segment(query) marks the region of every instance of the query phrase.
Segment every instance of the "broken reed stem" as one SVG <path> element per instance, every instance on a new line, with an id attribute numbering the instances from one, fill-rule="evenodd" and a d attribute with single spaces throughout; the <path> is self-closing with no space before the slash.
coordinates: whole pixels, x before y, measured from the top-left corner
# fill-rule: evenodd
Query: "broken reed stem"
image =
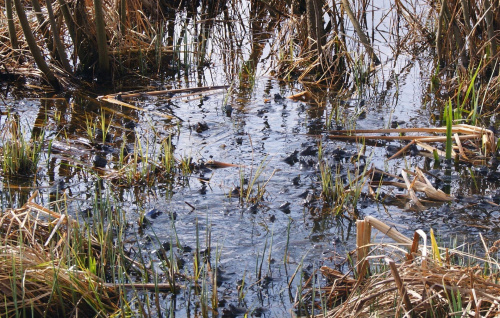
<path id="1" fill-rule="evenodd" d="M 484 10 L 486 11 L 486 15 L 485 17 L 487 25 L 487 29 L 488 39 L 490 43 L 491 51 L 491 57 L 495 57 L 497 49 L 496 46 L 495 33 L 493 15 L 492 9 L 493 10 L 492 6 L 489 0 L 484 0 Z"/>
<path id="2" fill-rule="evenodd" d="M 334 131 L 337 132 L 348 133 L 352 134 L 361 133 L 405 133 L 409 132 L 434 133 L 446 133 L 447 128 L 445 125 L 444 127 L 424 128 L 405 128 L 383 129 L 368 129 L 350 130 L 346 130 Z M 475 133 L 488 134 L 492 134 L 491 130 L 471 125 L 465 124 L 457 124 L 452 126 L 452 133 L 461 133 L 470 134 Z"/>
<path id="3" fill-rule="evenodd" d="M 409 247 L 410 246 L 412 245 L 412 240 L 404 235 L 402 234 L 393 227 L 389 226 L 376 218 L 371 216 L 366 216 L 365 219 L 370 225 L 378 230 L 385 235 L 389 237 L 398 243 Z"/>
<path id="4" fill-rule="evenodd" d="M 185 286 L 181 285 L 172 285 L 168 283 L 121 283 L 117 284 L 113 283 L 103 283 L 103 286 L 111 289 L 119 287 L 121 288 L 132 289 L 144 290 L 153 291 L 157 290 L 160 291 L 170 291 L 175 290 L 177 291 L 183 288 L 185 288 Z"/>
<path id="5" fill-rule="evenodd" d="M 369 245 L 371 241 L 371 227 L 368 221 L 364 220 L 357 220 L 356 223 L 357 234 L 356 238 L 357 254 L 357 270 L 359 279 L 365 276 L 368 269 L 368 261 L 366 258 L 368 255 L 370 250 Z"/>
<path id="6" fill-rule="evenodd" d="M 402 174 L 404 180 L 411 199 L 415 204 L 419 210 L 424 210 L 425 208 L 420 201 L 416 195 L 413 189 L 413 184 L 410 183 L 408 176 L 406 172 L 407 171 L 402 170 L 401 172 L 401 176 Z"/>
<path id="7" fill-rule="evenodd" d="M 419 244 L 420 235 L 416 232 L 415 231 L 412 244 L 409 252 L 406 256 L 408 261 L 413 261 L 415 257 L 413 256 L 417 253 Z"/>
<path id="8" fill-rule="evenodd" d="M 412 312 L 412 311 L 413 307 L 409 297 L 399 274 L 396 266 L 394 261 L 390 259 L 386 258 L 386 262 L 387 262 L 390 268 L 400 295 L 402 297 L 405 308 L 407 312 Z M 411 315 L 412 317 L 414 316 L 413 312 Z"/>
<path id="9" fill-rule="evenodd" d="M 416 140 L 428 142 L 445 142 L 448 138 L 445 136 L 398 136 L 359 136 L 337 135 L 329 135 L 328 138 L 331 139 L 354 139 L 358 140 L 367 139 L 390 140 Z M 460 141 L 461 140 L 480 139 L 482 135 L 476 134 L 472 134 L 466 135 L 459 136 Z"/>
<path id="10" fill-rule="evenodd" d="M 231 86 L 227 85 L 220 86 L 210 86 L 189 88 L 179 89 L 174 89 L 157 91 L 141 92 L 127 92 L 107 95 L 103 96 L 99 96 L 98 99 L 116 99 L 118 100 L 123 99 L 136 98 L 144 96 L 158 96 L 170 94 L 176 94 L 190 92 L 202 92 L 214 90 L 228 89 Z"/>
<path id="11" fill-rule="evenodd" d="M 406 145 L 389 158 L 386 160 L 391 160 L 400 156 L 409 148 L 414 144 L 417 142 L 414 140 L 411 141 L 411 142 Z"/>

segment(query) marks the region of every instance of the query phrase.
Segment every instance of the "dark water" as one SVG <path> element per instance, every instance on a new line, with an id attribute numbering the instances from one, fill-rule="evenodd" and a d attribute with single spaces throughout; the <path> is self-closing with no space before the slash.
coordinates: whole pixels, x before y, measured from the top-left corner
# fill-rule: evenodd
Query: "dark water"
<path id="1" fill-rule="evenodd" d="M 313 90 L 314 99 L 295 101 L 283 98 L 305 90 L 301 83 L 285 82 L 265 74 L 266 62 L 261 64 L 254 77 L 229 80 L 225 73 L 224 57 L 214 57 L 210 68 L 181 78 L 148 82 L 155 89 L 230 84 L 232 89 L 216 93 L 173 99 L 166 97 L 144 97 L 133 101 L 133 105 L 144 108 L 146 112 L 96 101 L 96 95 L 79 92 L 47 97 L 43 95 L 21 96 L 4 83 L 1 124 L 5 123 L 8 112 L 18 114 L 27 136 L 44 130 L 47 148 L 51 142 L 52 154 L 44 153 L 36 180 L 2 178 L 2 208 L 21 206 L 36 188 L 40 193 L 36 201 L 54 209 L 65 209 L 83 222 L 95 222 L 95 202 L 110 201 L 111 210 L 123 210 L 128 224 L 123 238 L 135 252 L 140 253 L 161 273 L 162 268 L 156 251 L 165 243 L 183 246 L 172 251 L 186 263 L 180 272 L 192 275 L 193 252 L 199 240 L 202 249 L 211 248 L 212 267 L 217 259 L 220 272 L 219 300 L 224 299 L 219 312 L 248 313 L 270 317 L 291 315 L 298 287 L 303 283 L 303 276 L 324 265 L 346 270 L 345 260 L 348 252 L 355 248 L 355 218 L 370 215 L 381 219 L 409 236 L 418 228 L 427 232 L 432 228 L 442 237 L 443 245 L 456 238 L 458 242 L 477 242 L 480 234 L 489 242 L 497 240 L 500 216 L 497 196 L 499 182 L 491 168 L 464 164 L 445 167 L 421 155 L 389 160 L 387 146 L 401 146 L 400 142 L 364 146 L 365 162 L 353 162 L 363 146 L 357 143 L 334 140 L 325 137 L 329 129 L 371 129 L 392 127 L 428 127 L 440 124 L 433 119 L 440 114 L 428 89 L 433 65 L 426 56 L 390 56 L 390 49 L 384 51 L 384 64 L 371 78 L 370 84 L 346 94 Z M 318 160 L 320 143 L 326 161 L 346 185 L 362 164 L 398 175 L 402 169 L 425 168 L 444 181 L 432 179 L 436 186 L 457 198 L 449 203 L 430 204 L 427 210 L 419 212 L 406 209 L 403 201 L 376 202 L 368 196 L 365 185 L 355 206 L 348 201 L 338 217 L 332 213 L 333 208 L 319 199 L 321 188 Z M 119 150 L 123 142 L 133 150 L 139 140 L 145 156 L 158 152 L 160 141 L 171 135 L 176 158 L 191 158 L 197 167 L 211 159 L 240 166 L 220 169 L 197 169 L 188 177 L 179 176 L 172 182 L 156 182 L 152 185 L 120 186 L 108 180 L 112 169 L 118 169 Z M 175 297 L 167 296 L 161 302 L 162 309 L 181 317 L 196 314 L 199 309 L 189 288 Z M 111 123 L 108 147 L 93 148 L 86 132 L 86 120 L 100 122 L 101 114 Z M 254 188 L 264 188 L 262 201 L 246 202 L 237 196 L 237 187 L 250 185 L 255 178 Z M 125 80 L 123 85 L 99 94 L 138 89 Z M 393 187 L 383 187 L 382 193 L 391 197 L 405 192 Z M 243 284 L 244 298 L 238 299 L 238 286 Z M 166 119 L 155 112 L 175 115 L 174 119 Z M 298 266 L 299 270 L 289 288 L 289 282 Z M 94 168 L 101 157 L 103 169 Z M 263 56 L 271 48 L 266 41 Z M 146 215 L 147 225 L 139 221 Z"/>

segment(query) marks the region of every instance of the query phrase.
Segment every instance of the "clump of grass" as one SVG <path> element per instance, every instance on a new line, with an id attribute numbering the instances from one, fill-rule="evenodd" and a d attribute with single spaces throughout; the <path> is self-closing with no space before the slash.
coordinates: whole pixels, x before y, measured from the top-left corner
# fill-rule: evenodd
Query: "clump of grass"
<path id="1" fill-rule="evenodd" d="M 318 148 L 319 169 L 321 188 L 322 190 L 321 197 L 329 206 L 333 214 L 338 215 L 351 206 L 354 212 L 363 187 L 365 183 L 365 177 L 367 173 L 365 164 L 362 172 L 356 164 L 354 175 L 348 170 L 347 183 L 345 186 L 340 174 L 340 167 L 337 165 L 337 170 L 333 170 L 326 159 L 324 157 L 324 150 L 321 142 Z M 356 162 L 360 160 L 364 148 L 364 144 L 361 150 L 356 159 Z"/>
<path id="2" fill-rule="evenodd" d="M 169 137 L 163 140 L 161 144 L 161 159 L 162 166 L 165 172 L 165 173 L 169 173 L 173 172 L 176 166 L 176 161 L 173 154 L 174 153 L 172 143 L 171 136 L 169 136 Z"/>
<path id="3" fill-rule="evenodd" d="M 26 140 L 21 127 L 18 121 L 10 117 L 5 124 L 2 135 L 1 156 L 3 173 L 7 175 L 22 175 L 26 176 L 35 174 L 37 170 L 37 166 L 40 159 L 44 138 L 43 133 L 31 140 Z"/>
<path id="4" fill-rule="evenodd" d="M 106 116 L 104 110 L 102 110 L 101 115 L 101 120 L 100 120 L 102 135 L 102 143 L 105 144 L 108 138 L 112 120 L 113 118 L 113 114 L 111 117 L 108 122 L 108 124 L 106 124 Z"/>
<path id="5" fill-rule="evenodd" d="M 86 128 L 86 132 L 89 140 L 93 145 L 96 141 L 96 138 L 97 124 L 94 120 L 92 116 L 88 114 L 86 114 L 85 118 Z"/>
<path id="6" fill-rule="evenodd" d="M 125 154 L 125 144 L 122 145 L 119 155 L 117 166 L 118 170 L 109 170 L 105 177 L 122 186 L 145 185 L 152 185 L 157 182 L 173 181 L 174 176 L 178 175 L 184 178 L 190 175 L 193 170 L 193 165 L 190 157 L 184 157 L 180 159 L 176 159 L 174 155 L 174 147 L 170 136 L 159 143 L 144 141 L 140 139 L 136 139 L 133 149 L 127 154 Z"/>
<path id="7" fill-rule="evenodd" d="M 91 237 L 86 238 L 77 223 L 64 214 L 60 214 L 33 203 L 32 199 L 22 208 L 5 211 L 4 216 L 0 221 L 0 233 L 3 238 L 0 247 L 0 288 L 3 293 L 0 308 L 0 316 L 5 317 L 31 316 L 36 317 L 55 317 L 70 316 L 93 317 L 110 314 L 119 314 L 120 308 L 117 302 L 118 293 L 96 274 L 103 264 L 96 264 L 95 260 L 102 254 L 95 239 Z"/>
<path id="8" fill-rule="evenodd" d="M 393 244 L 385 243 L 377 244 L 367 243 L 371 251 L 357 262 L 370 262 L 370 274 L 368 278 L 345 274 L 333 269 L 323 266 L 320 270 L 328 283 L 317 290 L 318 294 L 314 294 L 314 288 L 309 287 L 309 281 L 305 283 L 306 288 L 302 298 L 321 305 L 326 317 L 344 317 L 355 313 L 355 316 L 375 316 L 452 317 L 463 317 L 472 314 L 483 317 L 496 317 L 500 312 L 497 300 L 500 295 L 500 289 L 498 285 L 498 261 L 492 255 L 498 251 L 498 241 L 490 248 L 484 243 L 485 257 L 471 253 L 468 246 L 457 247 L 456 242 L 449 247 L 440 247 L 431 228 L 430 233 L 430 244 L 428 244 L 429 237 L 421 230 L 416 231 L 413 241 L 391 228 L 390 231 L 402 237 L 406 243 Z M 423 245 L 419 246 L 419 238 L 423 238 Z M 402 249 L 401 244 L 406 245 L 410 250 Z"/>
<path id="9" fill-rule="evenodd" d="M 245 177 L 245 172 L 243 168 L 241 168 L 240 173 L 240 183 L 238 187 L 239 191 L 238 195 L 241 203 L 255 204 L 263 200 L 265 195 L 267 192 L 266 188 L 271 179 L 277 171 L 275 169 L 265 182 L 260 181 L 262 175 L 266 167 L 268 162 L 264 159 L 255 171 L 251 170 L 248 178 Z"/>
<path id="10" fill-rule="evenodd" d="M 344 198 L 343 193 L 343 186 L 342 181 L 338 173 L 338 169 L 335 173 L 325 160 L 321 160 L 319 166 L 321 183 L 322 191 L 322 198 L 328 203 L 336 207 L 335 214 L 339 213 L 343 205 Z"/>

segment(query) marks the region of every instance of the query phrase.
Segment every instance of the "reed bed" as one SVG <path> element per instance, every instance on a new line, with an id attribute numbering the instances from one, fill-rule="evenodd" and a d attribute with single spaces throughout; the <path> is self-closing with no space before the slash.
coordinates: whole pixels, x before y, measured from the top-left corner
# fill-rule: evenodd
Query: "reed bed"
<path id="1" fill-rule="evenodd" d="M 410 41 L 433 49 L 434 65 L 434 75 L 429 83 L 430 91 L 435 94 L 438 100 L 438 104 L 442 104 L 450 98 L 470 111 L 478 106 L 486 115 L 498 110 L 498 102 L 500 98 L 498 78 L 499 70 L 498 60 L 499 56 L 498 41 L 498 34 L 494 31 L 500 20 L 500 7 L 497 2 L 486 0 L 478 1 L 454 0 L 442 2 L 429 1 L 422 3 L 425 8 L 420 15 L 412 14 L 414 5 L 400 1 L 395 1 L 395 6 L 401 19 L 405 20 L 410 28 L 409 33 Z M 475 88 L 473 93 L 468 92 L 471 87 Z"/>
<path id="2" fill-rule="evenodd" d="M 298 80 L 305 84 L 338 89 L 347 87 L 358 88 L 369 81 L 384 61 L 376 49 L 376 45 L 390 45 L 396 59 L 402 52 L 414 57 L 424 50 L 430 51 L 435 61 L 434 75 L 430 85 L 437 98 L 454 100 L 466 110 L 495 111 L 500 97 L 498 85 L 498 39 L 493 27 L 499 23 L 499 5 L 488 0 L 478 1 L 425 2 L 397 1 L 389 7 L 383 17 L 383 23 L 388 35 L 388 43 L 375 43 L 374 35 L 366 37 L 370 30 L 367 21 L 371 10 L 377 9 L 377 2 L 361 1 L 332 3 L 319 0 L 309 0 L 298 3 L 278 0 L 273 2 L 251 1 L 246 8 L 236 2 L 220 0 L 196 3 L 179 2 L 105 1 L 90 2 L 56 1 L 51 6 L 44 5 L 41 12 L 29 7 L 25 9 L 26 20 L 17 14 L 23 1 L 5 0 L 1 4 L 8 9 L 0 13 L 0 29 L 5 38 L 0 43 L 0 60 L 7 75 L 44 78 L 55 88 L 81 83 L 79 79 L 112 79 L 125 74 L 153 77 L 166 73 L 173 74 L 209 66 L 214 52 L 223 60 L 228 81 L 232 82 L 236 75 L 253 78 L 264 47 L 257 42 L 275 37 L 271 43 L 271 72 L 283 80 Z M 237 30 L 247 24 L 243 20 L 246 9 L 250 12 L 250 38 L 245 38 L 246 33 Z M 248 43 L 250 48 L 248 60 L 233 43 Z M 54 12 L 47 15 L 45 10 Z"/>

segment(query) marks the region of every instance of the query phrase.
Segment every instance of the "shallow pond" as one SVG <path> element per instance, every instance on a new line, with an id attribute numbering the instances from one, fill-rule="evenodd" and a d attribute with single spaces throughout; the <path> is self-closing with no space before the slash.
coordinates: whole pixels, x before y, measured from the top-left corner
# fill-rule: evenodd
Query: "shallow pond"
<path id="1" fill-rule="evenodd" d="M 123 232 L 117 233 L 127 245 L 131 253 L 162 273 L 162 251 L 177 258 L 181 274 L 193 275 L 194 252 L 197 247 L 218 271 L 219 312 L 229 317 L 249 313 L 255 316 L 273 317 L 290 315 L 302 284 L 313 271 L 324 265 L 344 270 L 348 268 L 348 253 L 355 248 L 355 219 L 369 215 L 377 217 L 410 237 L 415 229 L 436 230 L 444 245 L 455 239 L 459 242 L 479 242 L 479 233 L 489 242 L 497 240 L 500 220 L 497 191 L 499 183 L 497 172 L 490 167 L 466 164 L 440 165 L 432 158 L 416 154 L 389 160 L 391 146 L 403 147 L 400 142 L 359 143 L 326 138 L 329 132 L 338 129 L 375 129 L 391 127 L 429 127 L 441 124 L 434 119 L 441 116 L 428 92 L 431 64 L 428 59 L 398 56 L 393 60 L 389 56 L 372 78 L 372 84 L 350 94 L 311 89 L 312 97 L 301 101 L 285 98 L 305 90 L 301 83 L 287 82 L 257 72 L 254 78 L 237 78 L 227 89 L 188 95 L 142 96 L 127 102 L 141 110 L 100 101 L 93 95 L 77 91 L 55 96 L 19 96 L 15 89 L 4 84 L 1 123 L 5 124 L 8 113 L 17 114 L 27 136 L 45 132 L 44 152 L 36 178 L 2 178 L 2 209 L 21 206 L 35 190 L 39 191 L 37 202 L 92 224 L 108 221 L 107 213 L 123 212 L 126 224 Z M 388 186 L 380 188 L 380 200 L 374 200 L 363 183 L 352 180 L 372 167 L 397 175 L 405 168 L 413 171 L 417 166 L 431 172 L 434 185 L 455 197 L 450 203 L 432 203 L 423 211 L 408 209 L 407 201 L 398 197 L 404 190 Z M 173 178 L 129 185 L 117 177 L 123 153 L 158 160 L 163 142 L 169 138 L 174 148 L 174 156 L 192 169 L 191 173 L 178 172 Z M 148 82 L 150 88 L 140 87 L 145 91 L 226 84 L 224 58 L 214 59 L 214 64 L 207 70 L 182 78 Z M 356 201 L 346 202 L 339 208 L 321 200 L 320 154 L 342 186 L 359 183 L 360 193 Z M 187 281 L 179 280 L 188 287 L 174 297 L 168 294 L 160 301 L 162 310 L 180 317 L 198 314 L 200 305 Z M 125 80 L 119 87 L 100 90 L 99 95 L 137 89 Z M 223 168 L 211 161 L 224 163 Z"/>

